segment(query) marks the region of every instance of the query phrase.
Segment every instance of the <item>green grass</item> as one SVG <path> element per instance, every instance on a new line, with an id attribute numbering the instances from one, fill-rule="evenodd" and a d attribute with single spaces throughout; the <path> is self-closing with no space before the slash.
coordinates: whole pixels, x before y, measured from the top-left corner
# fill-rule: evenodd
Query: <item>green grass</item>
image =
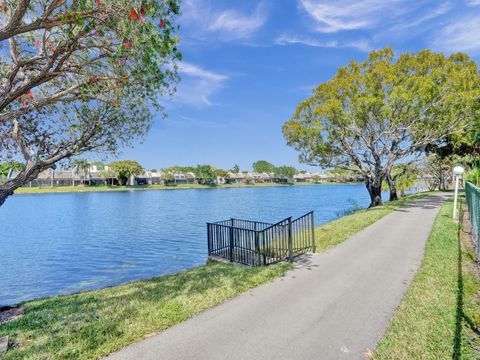
<path id="1" fill-rule="evenodd" d="M 106 355 L 148 335 L 161 331 L 207 309 L 250 289 L 284 274 L 292 265 L 283 263 L 267 267 L 249 267 L 210 261 L 208 264 L 188 271 L 114 287 L 72 295 L 45 298 L 24 303 L 21 307 L 25 315 L 18 319 L 0 326 L 0 336 L 8 335 L 15 346 L 4 355 L 4 359 L 95 359 Z"/>
<path id="2" fill-rule="evenodd" d="M 453 205 L 448 201 L 442 208 L 436 219 L 427 243 L 421 267 L 395 314 L 385 335 L 378 345 L 374 359 L 480 359 L 480 337 L 478 331 L 480 324 L 480 283 L 475 274 L 474 255 L 469 241 L 462 240 L 462 249 L 458 237 L 458 226 L 451 219 Z"/>
<path id="3" fill-rule="evenodd" d="M 352 214 L 344 216 L 338 219 L 316 228 L 315 232 L 316 248 L 317 252 L 322 252 L 346 240 L 351 236 L 377 221 L 400 207 L 408 203 L 430 194 L 428 191 L 424 193 L 416 194 L 407 196 L 395 202 L 385 202 L 383 206 L 356 211 Z"/>
<path id="4" fill-rule="evenodd" d="M 15 194 L 27 194 L 48 193 L 71 192 L 92 192 L 115 191 L 144 190 L 167 190 L 190 189 L 208 189 L 223 188 L 268 187 L 295 186 L 302 186 L 333 185 L 352 184 L 350 183 L 299 183 L 291 184 L 269 183 L 256 183 L 254 184 L 229 184 L 211 185 L 189 184 L 180 184 L 171 186 L 159 185 L 145 185 L 123 186 L 69 186 L 47 187 L 25 187 L 15 190 Z"/>

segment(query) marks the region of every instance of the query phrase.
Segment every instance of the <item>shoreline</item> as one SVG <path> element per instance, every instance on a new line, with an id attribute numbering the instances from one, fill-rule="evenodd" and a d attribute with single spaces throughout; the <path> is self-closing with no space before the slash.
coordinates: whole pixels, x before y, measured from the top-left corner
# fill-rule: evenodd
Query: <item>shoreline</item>
<path id="1" fill-rule="evenodd" d="M 364 183 L 348 182 L 326 182 L 324 183 L 297 183 L 291 184 L 269 183 L 245 184 L 225 184 L 210 186 L 212 185 L 188 184 L 182 184 L 170 186 L 160 185 L 144 185 L 122 186 L 84 186 L 32 187 L 33 188 L 26 187 L 15 190 L 14 194 L 17 195 L 42 194 L 53 193 L 74 193 L 97 192 L 114 192 L 137 191 L 168 190 L 204 189 L 220 189 L 243 188 L 283 187 L 298 186 L 311 186 L 334 185 L 351 185 L 362 184 Z"/>

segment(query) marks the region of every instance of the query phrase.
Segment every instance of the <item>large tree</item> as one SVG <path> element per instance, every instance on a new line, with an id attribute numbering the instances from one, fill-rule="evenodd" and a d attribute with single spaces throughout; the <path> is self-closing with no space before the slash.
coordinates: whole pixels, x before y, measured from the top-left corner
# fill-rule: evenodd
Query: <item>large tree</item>
<path id="1" fill-rule="evenodd" d="M 108 165 L 111 170 L 115 173 L 118 181 L 120 185 L 127 185 L 130 178 L 134 176 L 142 174 L 144 170 L 141 165 L 137 162 L 132 160 L 122 160 L 113 162 Z"/>
<path id="2" fill-rule="evenodd" d="M 77 159 L 73 161 L 73 174 L 80 177 L 80 183 L 81 185 L 85 185 L 85 181 L 88 177 L 89 179 L 90 173 L 91 163 L 86 159 Z"/>
<path id="3" fill-rule="evenodd" d="M 269 162 L 265 160 L 261 160 L 254 162 L 252 166 L 253 171 L 257 173 L 270 173 L 274 172 L 275 166 Z"/>
<path id="4" fill-rule="evenodd" d="M 282 177 L 292 180 L 296 173 L 297 173 L 297 169 L 295 167 L 291 166 L 283 165 L 284 166 L 275 167 L 273 172 L 276 177 Z"/>
<path id="5" fill-rule="evenodd" d="M 3 49 L 0 54 L 0 161 L 22 158 L 26 167 L 13 179 L 0 186 L 0 205 L 16 189 L 59 161 L 89 151 L 117 152 L 118 147 L 128 145 L 145 135 L 150 127 L 153 111 L 163 112 L 159 102 L 163 95 L 172 93 L 177 80 L 176 61 L 180 59 L 175 21 L 179 11 L 178 0 L 72 0 L 11 0 L 0 2 L 0 42 Z"/>
<path id="6" fill-rule="evenodd" d="M 477 64 L 464 54 L 454 54 L 448 57 L 427 50 L 416 53 L 405 53 L 396 58 L 392 49 L 387 49 L 372 52 L 364 62 L 353 61 L 347 66 L 340 69 L 332 79 L 318 86 L 311 97 L 299 104 L 291 120 L 284 125 L 283 131 L 288 143 L 299 151 L 301 161 L 313 165 L 342 168 L 354 171 L 364 177 L 371 200 L 370 207 L 382 204 L 381 194 L 382 183 L 396 162 L 407 161 L 424 151 L 426 146 L 471 125 L 478 109 L 479 85 Z"/>
<path id="7" fill-rule="evenodd" d="M 215 177 L 214 169 L 212 166 L 208 165 L 197 165 L 197 166 L 193 171 L 197 180 L 199 184 L 208 185 L 210 185 L 214 183 Z"/>

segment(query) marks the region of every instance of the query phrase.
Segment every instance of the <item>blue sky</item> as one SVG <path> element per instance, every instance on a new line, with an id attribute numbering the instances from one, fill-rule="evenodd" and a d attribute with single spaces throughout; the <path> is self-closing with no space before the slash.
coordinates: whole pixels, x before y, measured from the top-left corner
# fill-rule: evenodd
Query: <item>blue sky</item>
<path id="1" fill-rule="evenodd" d="M 253 160 L 266 159 L 277 165 L 286 164 L 309 170 L 316 170 L 298 163 L 296 152 L 287 146 L 281 132 L 282 124 L 290 117 L 298 103 L 310 95 L 313 87 L 331 78 L 338 68 L 345 65 L 351 60 L 363 60 L 371 50 L 392 46 L 397 53 L 427 48 L 448 53 L 459 51 L 466 52 L 477 60 L 480 53 L 480 0 L 362 0 L 294 0 L 232 1 L 183 0 L 181 22 L 181 48 L 184 60 L 180 65 L 181 82 L 174 97 L 165 101 L 168 118 L 164 121 L 159 116 L 145 142 L 123 152 L 121 157 L 135 159 L 147 168 L 160 168 L 172 165 L 192 165 L 208 163 L 221 168 L 230 168 L 237 162 L 243 171 L 250 169 Z"/>

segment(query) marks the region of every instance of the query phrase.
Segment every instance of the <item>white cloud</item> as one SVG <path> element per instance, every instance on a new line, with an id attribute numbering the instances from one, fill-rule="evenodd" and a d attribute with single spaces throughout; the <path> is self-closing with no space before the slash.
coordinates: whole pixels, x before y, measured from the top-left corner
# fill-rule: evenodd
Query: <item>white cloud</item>
<path id="1" fill-rule="evenodd" d="M 344 30 L 353 30 L 373 27 L 377 22 L 382 20 L 380 13 L 399 1 L 377 0 L 366 0 L 362 1 L 354 0 L 327 1 L 317 0 L 300 0 L 300 4 L 307 13 L 318 22 L 317 30 L 321 32 L 336 32 Z"/>
<path id="2" fill-rule="evenodd" d="M 405 21 L 398 25 L 393 28 L 394 31 L 400 30 L 404 30 L 409 28 L 416 27 L 445 14 L 452 8 L 452 4 L 448 1 L 441 3 L 438 7 L 434 8 L 429 12 L 411 21 Z"/>
<path id="3" fill-rule="evenodd" d="M 197 107 L 204 107 L 213 105 L 211 98 L 223 85 L 228 78 L 228 76 L 219 73 L 204 69 L 196 65 L 186 62 L 179 63 L 178 73 L 180 74 L 181 80 L 177 88 L 177 91 L 173 98 L 173 102 L 185 104 Z"/>
<path id="4" fill-rule="evenodd" d="M 203 69 L 193 64 L 187 62 L 183 62 L 178 65 L 179 72 L 191 76 L 216 82 L 221 82 L 227 79 L 227 76 L 217 73 Z"/>
<path id="5" fill-rule="evenodd" d="M 260 5 L 255 10 L 253 14 L 243 14 L 237 11 L 231 10 L 227 10 L 217 14 L 216 20 L 212 22 L 209 28 L 212 31 L 219 31 L 229 35 L 230 38 L 241 39 L 249 38 L 265 24 L 266 17 Z"/>
<path id="6" fill-rule="evenodd" d="M 469 15 L 469 16 L 458 18 L 451 22 L 435 35 L 435 39 L 431 43 L 431 45 L 434 49 L 449 52 L 456 52 L 460 51 L 469 53 L 471 55 L 475 55 L 480 53 L 480 15 L 475 15 L 473 16 Z"/>
<path id="7" fill-rule="evenodd" d="M 238 9 L 227 9 L 221 10 L 213 8 L 206 2 L 202 0 L 185 0 L 182 6 L 182 22 L 185 27 L 189 29 L 190 36 L 203 39 L 210 38 L 223 41 L 244 40 L 250 39 L 256 32 L 262 28 L 267 18 L 267 9 L 262 1 L 253 10 L 247 11 L 242 11 Z"/>
<path id="8" fill-rule="evenodd" d="M 472 6 L 476 6 L 480 5 L 480 0 L 468 0 L 466 1 L 467 5 Z"/>
<path id="9" fill-rule="evenodd" d="M 385 32 L 414 27 L 445 14 L 451 7 L 451 0 L 417 0 L 414 2 L 410 0 L 319 0 L 298 0 L 301 8 L 316 22 L 315 30 L 324 33 L 333 33 L 341 31 L 354 30 L 369 30 L 373 29 Z M 480 0 L 469 0 L 471 1 L 480 2 Z"/>
<path id="10" fill-rule="evenodd" d="M 367 39 L 362 39 L 353 41 L 345 42 L 340 42 L 337 40 L 333 40 L 321 41 L 313 38 L 305 37 L 292 36 L 284 34 L 276 38 L 275 43 L 278 45 L 293 45 L 298 44 L 315 47 L 330 48 L 353 48 L 358 49 L 362 51 L 368 52 L 372 50 L 372 47 L 370 43 Z"/>

